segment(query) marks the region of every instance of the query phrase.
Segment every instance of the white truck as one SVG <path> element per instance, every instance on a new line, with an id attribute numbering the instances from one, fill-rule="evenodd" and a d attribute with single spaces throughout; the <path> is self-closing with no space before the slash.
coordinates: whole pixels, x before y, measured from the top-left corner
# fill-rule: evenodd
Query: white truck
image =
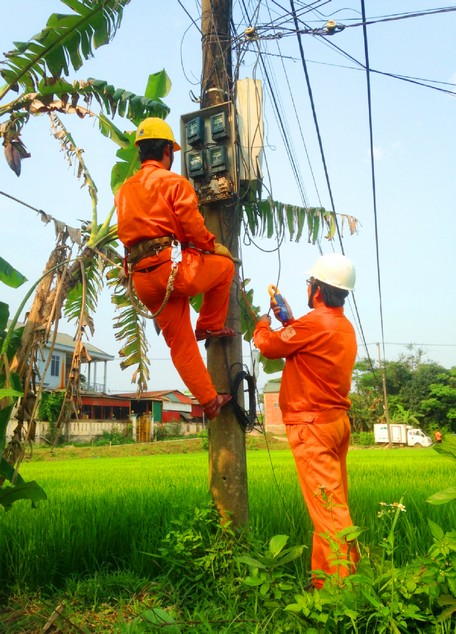
<path id="1" fill-rule="evenodd" d="M 405 424 L 396 424 L 392 423 L 390 426 L 390 438 L 393 445 L 409 446 L 414 447 L 428 447 L 433 444 L 432 439 L 421 430 Z M 375 442 L 381 444 L 389 443 L 388 432 L 388 425 L 381 423 L 379 424 L 374 424 L 374 434 Z"/>

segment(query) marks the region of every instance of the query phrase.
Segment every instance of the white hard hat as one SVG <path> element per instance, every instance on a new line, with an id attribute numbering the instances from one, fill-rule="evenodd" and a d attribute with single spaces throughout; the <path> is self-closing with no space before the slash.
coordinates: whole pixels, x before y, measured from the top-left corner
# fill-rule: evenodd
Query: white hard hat
<path id="1" fill-rule="evenodd" d="M 334 287 L 350 291 L 354 289 L 356 277 L 355 269 L 352 263 L 348 258 L 341 254 L 335 253 L 320 256 L 309 271 L 305 273 L 322 282 Z"/>

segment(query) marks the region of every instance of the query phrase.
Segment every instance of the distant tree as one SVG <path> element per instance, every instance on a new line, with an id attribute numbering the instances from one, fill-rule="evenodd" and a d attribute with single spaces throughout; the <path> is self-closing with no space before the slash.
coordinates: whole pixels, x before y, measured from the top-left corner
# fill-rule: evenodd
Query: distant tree
<path id="1" fill-rule="evenodd" d="M 440 365 L 433 362 L 419 364 L 412 373 L 410 381 L 403 386 L 400 392 L 401 400 L 405 408 L 409 409 L 415 412 L 419 412 L 421 402 L 429 396 L 430 385 L 440 382 L 439 375 L 443 375 L 448 371 Z"/>
<path id="2" fill-rule="evenodd" d="M 415 426 L 420 424 L 419 418 L 421 415 L 419 414 L 415 415 L 412 411 L 407 409 L 401 404 L 397 403 L 394 410 L 390 411 L 390 418 L 391 422 L 393 422 Z"/>
<path id="3" fill-rule="evenodd" d="M 350 393 L 351 405 L 349 415 L 353 431 L 359 432 L 372 430 L 374 424 L 383 416 L 383 400 L 380 392 L 372 390 L 367 390 L 362 392 L 354 392 Z"/>
<path id="4" fill-rule="evenodd" d="M 421 411 L 425 417 L 427 424 L 436 424 L 441 427 L 447 426 L 454 432 L 456 432 L 456 366 L 450 370 L 437 376 L 439 381 L 430 385 L 428 398 L 422 400 L 420 405 Z"/>

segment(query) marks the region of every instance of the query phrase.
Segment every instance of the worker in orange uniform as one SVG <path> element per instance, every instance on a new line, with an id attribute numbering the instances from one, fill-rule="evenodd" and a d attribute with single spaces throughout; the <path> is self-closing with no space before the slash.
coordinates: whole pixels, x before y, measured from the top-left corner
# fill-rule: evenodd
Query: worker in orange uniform
<path id="1" fill-rule="evenodd" d="M 217 393 L 200 353 L 197 342 L 213 337 L 228 337 L 236 335 L 234 330 L 225 326 L 231 284 L 234 272 L 234 265 L 229 249 L 215 242 L 215 236 L 207 230 L 200 212 L 195 191 L 187 179 L 171 171 L 175 151 L 181 150 L 169 125 L 160 118 L 146 118 L 137 128 L 135 143 L 138 148 L 142 168 L 125 182 L 115 196 L 118 220 L 118 236 L 126 248 L 128 266 L 137 296 L 155 317 L 170 350 L 173 362 L 183 381 L 195 397 L 203 406 L 206 417 L 211 420 L 218 415 L 222 407 L 232 399 L 229 394 Z M 191 324 L 189 298 L 203 292 L 203 301 L 194 333 Z"/>
<path id="2" fill-rule="evenodd" d="M 266 358 L 286 358 L 280 389 L 279 402 L 290 447 L 294 456 L 301 488 L 314 528 L 311 563 L 313 587 L 322 588 L 327 574 L 336 574 L 341 578 L 353 572 L 358 556 L 358 551 L 337 534 L 353 524 L 349 511 L 346 460 L 350 435 L 350 425 L 347 413 L 351 403 L 348 397 L 357 350 L 356 338 L 353 326 L 344 315 L 343 305 L 348 292 L 354 289 L 355 270 L 351 262 L 340 253 L 320 256 L 309 273 L 308 286 L 308 307 L 314 310 L 295 320 L 285 300 L 288 313 L 287 321 L 280 312 L 280 307 L 271 302 L 274 314 L 284 327 L 276 332 L 270 329 L 270 315 L 263 315 L 256 325 L 254 336 L 255 345 Z M 346 559 L 348 565 L 334 564 L 335 559 Z M 336 554 L 330 540 L 337 544 L 338 553 Z"/>

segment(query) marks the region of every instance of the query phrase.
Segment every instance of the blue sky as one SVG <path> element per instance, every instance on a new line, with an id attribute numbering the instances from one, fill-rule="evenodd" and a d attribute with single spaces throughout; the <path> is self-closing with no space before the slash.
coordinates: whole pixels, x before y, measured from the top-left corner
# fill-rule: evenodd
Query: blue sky
<path id="1" fill-rule="evenodd" d="M 456 205 L 454 196 L 456 96 L 383 75 L 371 74 L 371 91 L 377 214 L 379 270 L 377 260 L 369 139 L 366 73 L 334 47 L 364 63 L 364 42 L 360 16 L 361 2 L 351 0 L 321 4 L 321 12 L 304 17 L 311 28 L 323 27 L 328 18 L 348 27 L 328 39 L 303 34 L 302 39 L 335 210 L 359 219 L 359 232 L 352 236 L 344 229 L 343 248 L 357 268 L 356 303 L 360 321 L 348 305 L 347 314 L 365 334 L 359 337 L 360 357 L 368 355 L 377 360 L 377 342 L 382 342 L 380 296 L 382 305 L 386 358 L 396 359 L 410 343 L 421 347 L 428 358 L 448 367 L 456 365 L 455 223 Z M 199 7 L 193 0 L 170 1 L 155 11 L 150 0 L 132 0 L 125 10 L 122 26 L 111 45 L 104 47 L 71 78 L 97 78 L 142 95 L 149 74 L 165 68 L 174 86 L 165 101 L 172 110 L 168 120 L 178 135 L 180 116 L 199 109 L 189 94 L 199 95 L 201 64 L 200 34 L 188 15 L 198 21 Z M 295 182 L 273 109 L 273 98 L 265 86 L 265 188 L 277 200 L 298 205 L 331 206 L 296 37 L 287 36 L 292 20 L 280 20 L 284 37 L 262 42 L 269 79 L 305 189 L 304 200 Z M 367 26 L 370 68 L 387 73 L 456 84 L 455 11 L 433 15 L 381 22 Z M 48 213 L 74 227 L 91 215 L 89 195 L 65 162 L 43 116 L 31 121 L 22 137 L 33 158 L 24 161 L 19 179 L 0 158 L 0 190 Z M 278 282 L 282 294 L 287 297 L 296 316 L 307 312 L 304 272 L 319 255 L 319 248 L 304 241 L 282 244 L 279 255 L 274 242 L 260 244 L 269 254 L 251 245 L 242 247 L 243 273 L 255 291 L 255 303 L 268 310 L 267 284 Z M 55 241 L 52 225 L 44 226 L 34 212 L 0 195 L 0 212 L 3 218 L 0 254 L 33 281 L 39 277 Z M 99 190 L 99 218 L 104 218 L 111 207 L 110 174 L 117 146 L 100 136 L 93 122 L 65 119 L 77 143 L 85 149 L 85 159 Z M 2 1 L 1 56 L 17 40 L 26 40 L 42 28 L 51 12 L 69 12 L 58 0 L 22 0 L 19 13 L 16 3 Z M 166 346 L 148 323 L 151 363 L 150 390 L 183 386 L 171 363 Z M 440 4 L 429 0 L 369 0 L 366 10 L 368 19 L 439 8 Z M 113 308 L 105 291 L 95 320 L 96 332 L 91 343 L 116 356 L 118 347 L 112 329 Z M 239 76 L 263 78 L 255 45 L 244 54 Z M 110 365 L 109 382 L 112 391 L 131 389 L 129 373 L 119 371 L 117 361 Z M 256 25 L 263 25 L 284 13 L 277 3 L 264 1 Z M 12 291 L 2 285 L 0 297 L 15 310 L 24 296 L 24 288 Z M 236 1 L 234 19 L 241 35 L 245 27 Z M 334 248 L 322 238 L 323 253 Z M 454 90 L 454 86 L 435 83 L 436 87 Z M 244 2 L 253 17 L 254 3 Z M 129 129 L 127 122 L 117 119 L 119 127 Z"/>

